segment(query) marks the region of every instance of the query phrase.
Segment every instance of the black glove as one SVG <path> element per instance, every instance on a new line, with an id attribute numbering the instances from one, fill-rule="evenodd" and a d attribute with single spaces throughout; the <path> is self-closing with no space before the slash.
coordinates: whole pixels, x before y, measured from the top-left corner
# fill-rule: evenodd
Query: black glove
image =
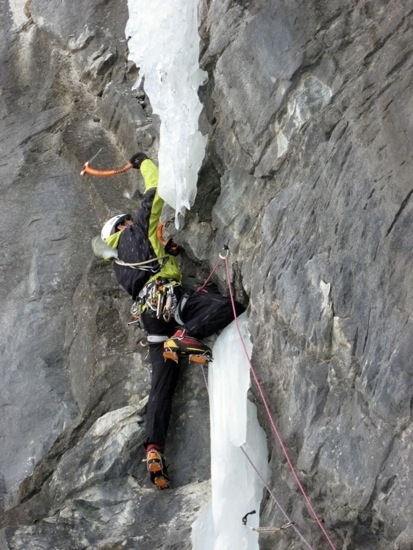
<path id="1" fill-rule="evenodd" d="M 144 160 L 148 158 L 144 153 L 136 153 L 136 154 L 132 156 L 130 160 L 129 161 L 131 165 L 132 163 L 133 168 L 138 169 L 140 168 L 141 164 Z"/>
<path id="2" fill-rule="evenodd" d="M 182 251 L 182 247 L 173 242 L 172 238 L 170 238 L 166 244 L 165 247 L 165 252 L 170 255 L 172 256 L 176 256 Z"/>

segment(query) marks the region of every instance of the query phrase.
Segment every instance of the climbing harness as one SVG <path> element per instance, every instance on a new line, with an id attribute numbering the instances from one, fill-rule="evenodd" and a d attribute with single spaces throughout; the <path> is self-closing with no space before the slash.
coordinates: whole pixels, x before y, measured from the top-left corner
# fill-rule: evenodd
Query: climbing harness
<path id="1" fill-rule="evenodd" d="M 293 522 L 289 522 L 285 524 L 280 527 L 252 527 L 248 525 L 247 524 L 247 519 L 249 515 L 253 515 L 257 512 L 253 509 L 252 511 L 247 513 L 242 519 L 242 524 L 246 527 L 253 531 L 260 533 L 267 534 L 271 534 L 279 532 L 293 526 Z"/>
<path id="2" fill-rule="evenodd" d="M 93 176 L 106 177 L 117 175 L 124 173 L 134 166 L 129 162 L 123 167 L 119 169 L 102 170 L 93 168 L 90 165 L 97 157 L 101 151 L 99 148 L 99 151 L 88 161 L 84 164 L 83 168 L 80 173 L 81 176 L 88 174 Z"/>
<path id="3" fill-rule="evenodd" d="M 178 304 L 181 288 L 180 283 L 176 281 L 162 278 L 159 278 L 145 285 L 139 294 L 137 299 L 133 304 L 130 311 L 134 318 L 139 319 L 140 315 L 145 311 L 158 319 L 162 318 L 166 322 L 170 321 Z"/>
<path id="4" fill-rule="evenodd" d="M 176 321 L 179 325 L 184 325 L 184 321 L 182 319 L 182 313 L 188 300 L 191 295 L 191 293 L 189 292 L 185 292 L 179 301 L 174 311 L 174 317 Z"/>

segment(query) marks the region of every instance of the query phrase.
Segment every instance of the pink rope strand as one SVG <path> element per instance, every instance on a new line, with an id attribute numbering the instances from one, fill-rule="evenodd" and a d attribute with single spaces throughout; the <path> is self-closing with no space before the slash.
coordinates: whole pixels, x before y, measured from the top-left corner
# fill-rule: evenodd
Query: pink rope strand
<path id="1" fill-rule="evenodd" d="M 199 292 L 203 291 L 215 272 L 224 259 L 225 258 L 220 257 L 220 258 L 214 267 L 210 274 L 201 287 L 200 287 L 195 291 Z"/>
<path id="2" fill-rule="evenodd" d="M 227 256 L 225 259 L 227 281 L 236 327 L 245 353 L 247 357 L 252 375 L 268 417 L 273 431 L 280 445 L 289 466 L 299 488 L 306 502 L 308 507 L 322 532 L 332 549 L 335 550 L 335 547 L 316 512 L 298 476 L 277 428 L 271 412 L 266 398 L 263 391 L 252 363 L 249 358 L 246 346 L 240 330 L 235 307 L 235 303 L 231 286 L 230 281 L 229 264 Z M 218 262 L 217 267 L 220 262 Z"/>

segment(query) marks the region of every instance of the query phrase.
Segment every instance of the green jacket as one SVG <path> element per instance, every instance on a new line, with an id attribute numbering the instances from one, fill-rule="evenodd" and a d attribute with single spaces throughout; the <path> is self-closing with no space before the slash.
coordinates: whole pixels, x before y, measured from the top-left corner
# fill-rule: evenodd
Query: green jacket
<path id="1" fill-rule="evenodd" d="M 110 237 L 111 242 L 107 241 L 110 246 L 117 246 L 119 259 L 126 263 L 136 263 L 145 261 L 156 257 L 160 258 L 166 255 L 162 244 L 157 235 L 157 229 L 164 203 L 157 191 L 158 179 L 158 167 L 149 159 L 145 159 L 141 164 L 140 169 L 145 185 L 145 193 L 140 208 L 133 217 L 133 224 Z M 135 300 L 145 284 L 159 277 L 170 279 L 180 282 L 183 278 L 178 265 L 178 257 L 168 255 L 168 260 L 161 270 L 154 273 L 114 263 L 114 268 L 118 282 Z"/>

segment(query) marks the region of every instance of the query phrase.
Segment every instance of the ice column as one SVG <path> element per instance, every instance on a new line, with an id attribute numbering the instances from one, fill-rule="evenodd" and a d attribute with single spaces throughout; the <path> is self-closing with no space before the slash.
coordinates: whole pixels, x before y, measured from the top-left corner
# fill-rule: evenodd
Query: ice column
<path id="1" fill-rule="evenodd" d="M 221 333 L 213 349 L 214 360 L 209 367 L 209 382 L 211 433 L 211 473 L 212 495 L 210 503 L 193 525 L 192 542 L 194 550 L 229 550 L 258 549 L 258 534 L 242 525 L 242 517 L 248 512 L 255 509 L 258 514 L 248 517 L 248 525 L 254 526 L 258 525 L 260 504 L 262 499 L 263 489 L 261 481 L 241 450 L 242 445 L 265 479 L 268 473 L 267 460 L 267 446 L 265 434 L 258 423 L 255 406 L 247 398 L 247 393 L 250 386 L 250 374 L 248 360 L 245 355 L 235 321 Z M 248 318 L 245 312 L 238 320 L 241 333 L 250 354 L 252 348 L 248 331 Z"/>
<path id="2" fill-rule="evenodd" d="M 130 57 L 140 69 L 140 79 L 144 76 L 144 87 L 154 111 L 161 119 L 158 163 L 160 171 L 159 192 L 166 202 L 176 210 L 176 225 L 178 225 L 178 213 L 182 213 L 192 205 L 196 195 L 197 175 L 204 156 L 206 139 L 198 130 L 198 120 L 202 107 L 197 94 L 198 87 L 206 80 L 206 73 L 199 68 L 199 43 L 197 9 L 198 0 L 176 0 L 169 2 L 162 0 L 141 1 L 135 0 L 128 0 L 129 18 L 125 31 L 129 42 Z"/>

